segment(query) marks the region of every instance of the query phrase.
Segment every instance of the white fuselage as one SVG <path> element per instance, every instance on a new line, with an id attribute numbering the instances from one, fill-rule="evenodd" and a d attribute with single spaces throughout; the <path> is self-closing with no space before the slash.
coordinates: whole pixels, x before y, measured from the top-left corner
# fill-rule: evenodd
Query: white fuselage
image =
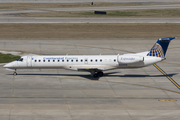
<path id="1" fill-rule="evenodd" d="M 19 69 L 61 69 L 61 68 L 73 70 L 84 71 L 90 72 L 93 77 L 100 77 L 104 75 L 103 71 L 108 70 L 114 69 L 135 68 L 139 68 L 147 66 L 152 65 L 165 59 L 165 55 L 169 44 L 172 39 L 175 39 L 175 37 L 169 37 L 165 38 L 159 38 L 150 51 L 132 54 L 133 53 L 127 54 L 119 55 L 62 55 L 42 56 L 23 56 L 16 61 L 7 64 L 2 67 L 7 68 L 15 70 L 14 75 L 17 75 L 16 70 Z"/>
<path id="2" fill-rule="evenodd" d="M 135 68 L 144 67 L 162 61 L 163 59 L 159 57 L 147 56 L 147 52 L 143 52 L 143 53 L 119 55 L 68 55 L 60 56 L 56 55 L 50 56 L 26 56 L 20 57 L 24 59 L 21 61 L 16 61 L 9 63 L 4 66 L 5 68 L 16 69 L 59 69 L 63 68 L 72 70 L 87 71 L 93 69 L 97 69 L 101 71 L 109 70 L 111 69 L 130 68 Z"/>

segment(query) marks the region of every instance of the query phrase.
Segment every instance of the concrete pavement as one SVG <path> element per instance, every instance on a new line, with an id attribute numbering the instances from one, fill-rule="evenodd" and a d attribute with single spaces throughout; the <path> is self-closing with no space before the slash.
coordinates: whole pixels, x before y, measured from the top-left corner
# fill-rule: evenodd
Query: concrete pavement
<path id="1" fill-rule="evenodd" d="M 114 1 L 110 0 L 90 0 L 92 1 L 86 0 L 67 0 L 69 1 L 65 0 L 7 0 L 3 1 L 5 0 L 0 0 L 0 3 L 13 3 L 11 2 L 15 3 L 19 2 L 26 3 L 80 3 L 95 2 L 118 2 L 122 3 L 120 2 L 129 3 L 135 2 L 150 3 L 156 3 L 160 2 L 164 3 L 169 2 L 167 3 L 175 2 L 179 2 L 179 0 L 170 0 L 172 1 L 166 0 L 153 0 L 149 1 L 139 0 L 112 0 Z"/>
<path id="2" fill-rule="evenodd" d="M 138 18 L 127 18 L 129 17 L 121 18 L 107 18 L 101 17 L 99 18 L 95 17 L 91 18 L 83 17 L 51 17 L 0 17 L 0 23 L 180 23 L 180 18 Z"/>
<path id="3" fill-rule="evenodd" d="M 29 120 L 36 119 L 41 120 L 52 119 L 57 120 L 61 119 L 66 120 L 77 120 L 81 119 L 90 120 L 94 119 L 105 120 L 113 119 L 117 120 L 121 119 L 126 120 L 160 120 L 179 119 L 180 93 L 178 89 L 163 75 L 155 68 L 153 66 L 137 69 L 127 69 L 107 71 L 105 72 L 105 76 L 98 80 L 91 77 L 89 73 L 84 72 L 70 71 L 61 69 L 59 70 L 18 70 L 18 76 L 13 76 L 11 71 L 6 71 L 1 65 L 0 70 L 0 120 L 15 120 L 24 119 Z M 127 53 L 123 50 L 129 51 L 138 52 L 149 50 L 157 40 L 153 39 L 110 39 L 92 40 L 86 39 L 82 40 L 70 39 L 38 39 L 40 40 L 32 39 L 0 39 L 0 46 L 1 50 L 12 51 L 20 51 L 26 54 L 30 53 L 39 54 L 82 54 L 122 54 Z M 165 62 L 167 63 L 158 63 L 158 65 L 172 77 L 176 82 L 180 83 L 179 76 L 180 78 L 179 51 L 179 40 L 175 39 L 170 43 Z M 176 100 L 174 101 L 160 101 L 158 100 Z"/>

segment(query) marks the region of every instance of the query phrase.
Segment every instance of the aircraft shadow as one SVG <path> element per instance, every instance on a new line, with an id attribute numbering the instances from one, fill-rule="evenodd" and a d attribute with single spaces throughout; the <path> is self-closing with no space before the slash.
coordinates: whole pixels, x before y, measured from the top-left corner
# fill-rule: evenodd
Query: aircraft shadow
<path id="1" fill-rule="evenodd" d="M 92 77 L 90 74 L 85 75 L 79 74 L 21 74 L 19 72 L 17 76 L 27 75 L 30 76 L 68 76 L 81 77 L 92 80 L 99 80 L 99 77 L 97 78 Z M 145 75 L 131 74 L 118 75 L 114 75 L 114 74 L 119 73 L 121 72 L 110 72 L 108 73 L 104 73 L 104 76 L 113 77 L 130 77 L 134 78 L 138 77 L 136 78 L 141 77 L 163 77 L 166 76 L 162 74 L 160 75 Z M 167 74 L 168 76 L 173 77 L 173 76 L 178 74 L 179 73 L 174 73 L 172 74 Z M 11 74 L 6 74 L 9 75 L 13 75 Z"/>
<path id="2" fill-rule="evenodd" d="M 85 75 L 79 74 L 26 74 L 28 73 L 24 74 L 18 73 L 17 77 L 18 76 L 22 76 L 26 75 L 31 76 L 70 76 L 68 77 L 72 76 L 77 77 L 81 77 L 92 80 L 99 80 L 99 77 L 97 78 L 92 77 L 90 74 Z M 107 73 L 104 73 L 104 76 L 112 76 L 110 75 L 117 73 L 121 73 L 119 72 L 111 72 Z M 14 75 L 12 74 L 6 74 L 9 75 Z M 119 75 L 115 76 L 118 77 L 118 76 Z"/>
<path id="3" fill-rule="evenodd" d="M 144 75 L 130 74 L 126 74 L 124 75 L 119 75 L 119 77 L 163 77 L 166 76 L 162 74 L 160 75 Z M 178 73 L 174 73 L 172 74 L 167 74 L 167 76 L 172 77 L 175 75 L 179 74 Z"/>

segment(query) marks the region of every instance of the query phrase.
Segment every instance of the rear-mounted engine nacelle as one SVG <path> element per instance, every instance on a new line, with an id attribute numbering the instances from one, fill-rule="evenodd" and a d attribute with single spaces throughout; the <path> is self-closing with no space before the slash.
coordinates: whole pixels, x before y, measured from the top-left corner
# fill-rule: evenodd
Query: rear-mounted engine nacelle
<path id="1" fill-rule="evenodd" d="M 144 61 L 144 57 L 140 56 L 124 55 L 120 55 L 122 56 L 118 56 L 118 58 L 117 58 L 119 63 L 127 64 L 130 63 L 135 63 L 139 62 Z"/>

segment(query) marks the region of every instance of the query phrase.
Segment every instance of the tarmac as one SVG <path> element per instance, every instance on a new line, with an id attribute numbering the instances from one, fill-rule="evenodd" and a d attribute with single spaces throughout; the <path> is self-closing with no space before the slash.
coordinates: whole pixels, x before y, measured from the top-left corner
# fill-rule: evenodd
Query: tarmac
<path id="1" fill-rule="evenodd" d="M 33 17 L 0 17 L 0 23 L 180 23 L 180 18 L 139 18 L 141 17 L 135 18 L 127 18 L 129 17 L 121 18 L 109 18 L 99 17 L 101 18 L 95 17 L 91 18 L 83 17 L 65 17 Z"/>
<path id="2" fill-rule="evenodd" d="M 94 78 L 87 72 L 70 71 L 62 69 L 54 70 L 17 70 L 18 76 L 13 76 L 13 71 L 8 71 L 2 67 L 4 64 L 0 64 L 0 120 L 84 120 L 171 120 L 179 120 L 180 116 L 180 91 L 166 76 L 170 77 L 180 85 L 180 62 L 179 64 L 180 56 L 180 39 L 178 38 L 171 42 L 166 56 L 166 60 L 157 64 L 162 70 L 166 72 L 167 76 L 163 74 L 153 66 L 136 69 L 118 69 L 104 72 L 104 76 L 100 78 Z M 125 39 L 47 39 L 13 39 L 0 39 L 0 52 L 10 53 L 24 55 L 30 54 L 41 55 L 107 55 L 124 54 L 126 53 L 149 51 L 158 38 L 140 39 L 133 39 L 129 38 Z M 101 22 L 104 23 L 108 22 L 115 23 L 127 22 L 131 23 L 135 22 L 140 23 L 179 23 L 179 18 L 106 18 L 39 18 L 15 17 L 12 15 L 16 14 L 30 12 L 44 12 L 44 9 L 28 10 L 1 10 L 0 23 L 63 23 L 80 22 L 84 23 L 88 22 L 95 23 Z M 0 0 L 0 3 L 16 2 L 33 3 L 67 3 L 90 2 L 86 0 L 5 0 Z M 112 1 L 96 0 L 95 2 L 139 2 L 150 3 L 142 0 L 116 0 Z M 164 2 L 179 2 L 179 0 L 175 0 L 171 1 L 167 0 L 151 0 L 151 3 Z M 173 4 L 179 8 L 178 4 Z M 108 9 L 114 9 L 113 7 Z M 55 11 L 56 9 L 50 9 Z M 69 10 L 73 8 L 68 8 Z"/>
<path id="3" fill-rule="evenodd" d="M 64 11 L 62 12 L 69 11 L 96 11 L 94 10 L 99 11 L 114 11 L 118 10 L 116 11 L 123 10 L 145 10 L 149 9 L 147 10 L 152 9 L 178 9 L 180 6 L 180 4 L 176 3 L 178 4 L 169 4 L 155 5 L 151 4 L 153 5 L 147 5 L 143 4 L 145 5 L 128 6 L 107 6 L 103 7 L 105 6 L 97 7 L 77 7 L 61 8 L 41 8 L 37 10 L 52 11 Z"/>
<path id="4" fill-rule="evenodd" d="M 74 71 L 70 71 L 62 69 L 54 70 L 17 70 L 18 76 L 13 76 L 12 71 L 8 71 L 3 68 L 1 63 L 0 72 L 0 120 L 50 120 L 48 119 L 57 120 L 93 120 L 91 119 L 105 120 L 171 120 L 169 119 L 178 120 L 180 116 L 180 92 L 178 88 L 167 79 L 167 77 L 160 72 L 153 66 L 136 69 L 118 69 L 104 72 L 105 76 L 98 79 L 96 79 L 90 76 L 90 73 Z M 0 39 L 0 50 L 12 52 L 15 51 L 21 52 L 21 55 L 30 54 L 45 55 L 66 55 L 64 54 L 72 55 L 76 54 L 80 55 L 89 54 L 95 55 L 100 54 L 104 55 L 107 54 L 124 54 L 128 52 L 140 52 L 149 50 L 153 46 L 157 39 Z M 177 38 L 171 42 L 166 56 L 166 60 L 157 64 L 162 69 L 172 78 L 178 83 L 180 83 L 180 68 L 179 59 L 180 39 Z"/>
<path id="5" fill-rule="evenodd" d="M 132 18 L 126 17 L 80 17 L 17 17 L 16 15 L 26 14 L 33 13 L 37 13 L 52 12 L 59 11 L 63 12 L 72 11 L 110 11 L 115 10 L 113 11 L 120 10 L 136 10 L 155 9 L 176 9 L 180 8 L 180 4 L 176 3 L 178 4 L 171 3 L 173 4 L 165 4 L 159 5 L 155 4 L 147 5 L 146 4 L 134 6 L 120 6 L 92 7 L 78 7 L 58 8 L 47 8 L 27 9 L 0 9 L 0 23 L 180 23 L 180 19 L 179 17 L 175 18 L 176 17 L 167 18 L 169 17 L 163 18 L 157 18 L 151 17 L 147 18 L 141 17 L 130 17 Z"/>
<path id="6" fill-rule="evenodd" d="M 171 0 L 173 1 L 165 0 L 153 0 L 149 1 L 139 0 L 112 0 L 114 1 L 110 0 L 90 0 L 92 1 L 88 0 L 0 0 L 0 3 L 18 3 L 16 2 L 25 3 L 84 3 L 99 2 L 108 2 L 113 3 L 113 2 L 117 3 L 115 2 L 120 3 L 131 3 L 135 2 L 134 3 L 138 2 L 147 3 L 160 3 L 158 2 L 162 3 L 166 3 L 179 2 L 179 0 Z"/>

